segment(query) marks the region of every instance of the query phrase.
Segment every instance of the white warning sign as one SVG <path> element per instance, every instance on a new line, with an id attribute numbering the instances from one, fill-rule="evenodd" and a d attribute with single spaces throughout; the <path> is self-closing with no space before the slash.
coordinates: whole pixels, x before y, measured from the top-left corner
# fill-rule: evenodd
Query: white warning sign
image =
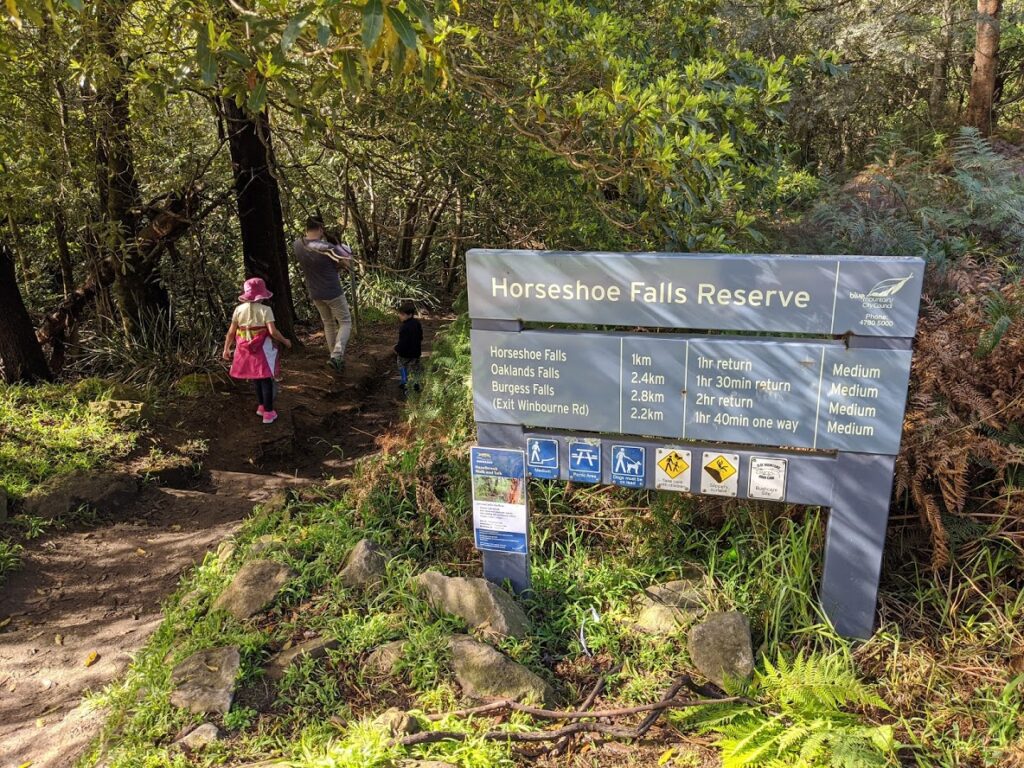
<path id="1" fill-rule="evenodd" d="M 739 456 L 735 454 L 710 451 L 703 451 L 702 456 L 701 484 L 700 489 L 702 494 L 736 497 L 738 494 L 739 464 Z"/>
<path id="2" fill-rule="evenodd" d="M 750 470 L 748 480 L 748 494 L 750 498 L 781 501 L 785 499 L 785 493 L 788 470 L 788 459 L 760 457 L 752 457 L 750 461 Z"/>
<path id="3" fill-rule="evenodd" d="M 692 457 L 690 451 L 672 447 L 661 447 L 656 449 L 655 488 L 661 490 L 667 490 L 683 492 L 691 492 L 691 471 Z"/>

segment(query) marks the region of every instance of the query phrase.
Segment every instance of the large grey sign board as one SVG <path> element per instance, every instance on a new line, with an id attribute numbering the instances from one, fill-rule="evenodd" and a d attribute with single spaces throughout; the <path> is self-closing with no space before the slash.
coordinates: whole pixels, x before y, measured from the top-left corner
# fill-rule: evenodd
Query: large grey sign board
<path id="1" fill-rule="evenodd" d="M 911 355 L 909 350 L 849 348 L 842 341 L 834 342 L 543 331 L 506 332 L 472 331 L 474 406 L 477 421 L 563 429 L 720 442 L 890 454 L 898 452 Z"/>
<path id="2" fill-rule="evenodd" d="M 839 633 L 866 638 L 872 632 L 895 457 L 898 450 L 924 266 L 921 259 L 856 256 L 820 256 L 582 253 L 476 250 L 467 255 L 472 335 L 474 401 L 480 444 L 528 451 L 528 470 L 536 477 L 829 506 L 830 512 L 820 601 Z M 530 588 L 529 553 L 483 552 L 484 575 L 495 582 L 510 580 L 517 592 Z M 672 328 L 672 334 L 523 329 L 523 323 Z"/>
<path id="3" fill-rule="evenodd" d="M 576 324 L 591 324 L 744 331 L 790 332 L 823 335 L 855 334 L 864 336 L 913 337 L 924 272 L 924 261 L 914 257 L 824 256 L 512 251 L 475 249 L 466 254 L 470 313 L 473 318 Z"/>

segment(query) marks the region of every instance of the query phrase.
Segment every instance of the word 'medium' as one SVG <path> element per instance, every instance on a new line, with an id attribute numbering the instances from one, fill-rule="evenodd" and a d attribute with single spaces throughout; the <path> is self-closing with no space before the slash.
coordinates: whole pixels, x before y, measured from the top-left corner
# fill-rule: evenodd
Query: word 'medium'
<path id="1" fill-rule="evenodd" d="M 578 280 L 574 283 L 529 282 L 510 280 L 506 277 L 491 277 L 491 294 L 493 298 L 591 302 L 627 302 L 653 304 L 686 304 L 694 293 L 698 304 L 731 306 L 808 308 L 811 298 L 810 293 L 804 290 L 721 288 L 712 283 L 703 282 L 696 284 L 696 290 L 691 294 L 688 287 L 676 285 L 672 282 L 649 283 L 641 281 L 630 282 L 628 286 L 591 284 Z"/>

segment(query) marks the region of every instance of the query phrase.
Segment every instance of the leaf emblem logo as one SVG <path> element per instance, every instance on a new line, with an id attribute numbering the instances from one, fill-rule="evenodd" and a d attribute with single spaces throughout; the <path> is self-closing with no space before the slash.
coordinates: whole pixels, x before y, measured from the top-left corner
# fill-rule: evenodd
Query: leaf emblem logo
<path id="1" fill-rule="evenodd" d="M 881 281 L 868 291 L 867 296 L 871 298 L 885 298 L 893 296 L 897 293 L 915 276 L 911 274 L 902 278 L 892 278 Z"/>

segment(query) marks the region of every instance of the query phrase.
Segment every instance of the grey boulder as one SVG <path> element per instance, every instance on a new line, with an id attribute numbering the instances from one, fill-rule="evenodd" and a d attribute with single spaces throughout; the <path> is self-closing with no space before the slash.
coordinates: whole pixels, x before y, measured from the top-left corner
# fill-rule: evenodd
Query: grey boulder
<path id="1" fill-rule="evenodd" d="M 202 651 L 193 654 L 176 666 L 172 672 L 173 689 L 170 698 L 172 704 L 198 714 L 225 714 L 229 711 L 234 694 L 236 677 L 240 666 L 240 656 L 238 647 L 230 646 Z"/>
<path id="2" fill-rule="evenodd" d="M 469 577 L 448 577 L 436 571 L 431 570 L 423 573 L 413 579 L 413 586 L 424 595 L 433 608 L 462 618 L 470 627 L 482 632 L 504 637 L 524 638 L 531 632 L 531 626 L 529 620 L 521 608 L 507 592 L 485 579 Z"/>
<path id="3" fill-rule="evenodd" d="M 704 621 L 693 626 L 688 632 L 687 641 L 690 657 L 697 669 L 707 678 L 720 687 L 725 687 L 730 681 L 737 682 L 747 680 L 753 672 L 754 662 L 749 622 L 743 614 L 736 611 L 710 613 Z"/>
<path id="4" fill-rule="evenodd" d="M 290 568 L 280 563 L 269 560 L 252 560 L 243 565 L 229 585 L 213 604 L 214 610 L 224 610 L 239 620 L 245 620 L 264 610 L 273 603 L 282 588 L 294 575 Z"/>
<path id="5" fill-rule="evenodd" d="M 383 582 L 386 571 L 386 565 L 391 556 L 371 540 L 364 538 L 357 543 L 347 556 L 343 567 L 340 573 L 340 578 L 345 585 L 351 588 L 364 589 L 380 586 Z"/>
<path id="6" fill-rule="evenodd" d="M 211 744 L 219 740 L 221 736 L 219 729 L 214 725 L 210 723 L 205 723 L 198 726 L 185 735 L 175 741 L 174 744 L 183 748 L 188 751 L 193 752 L 199 751 Z"/>
<path id="7" fill-rule="evenodd" d="M 456 679 L 467 697 L 483 701 L 503 700 L 530 701 L 542 703 L 550 701 L 552 689 L 545 681 L 524 666 L 510 659 L 495 649 L 466 635 L 453 635 L 449 642 Z"/>

